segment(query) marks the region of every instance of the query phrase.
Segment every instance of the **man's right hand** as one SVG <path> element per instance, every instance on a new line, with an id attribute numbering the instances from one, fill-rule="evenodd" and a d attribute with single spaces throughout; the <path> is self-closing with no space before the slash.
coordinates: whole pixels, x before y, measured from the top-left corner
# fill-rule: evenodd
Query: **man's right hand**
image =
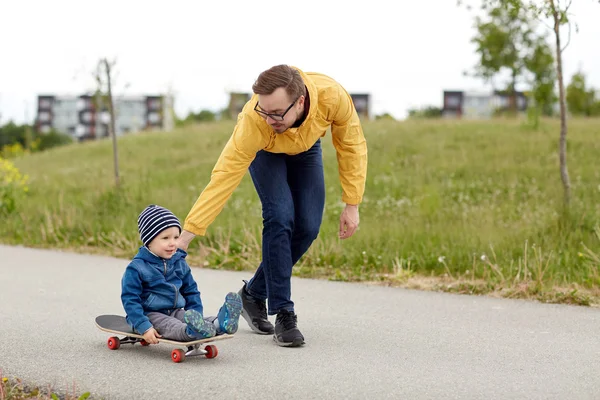
<path id="1" fill-rule="evenodd" d="M 162 337 L 153 327 L 149 329 L 143 334 L 143 336 L 145 341 L 150 344 L 157 344 L 158 342 L 158 338 Z"/>
<path id="2" fill-rule="evenodd" d="M 177 247 L 187 252 L 189 245 L 196 235 L 186 230 L 183 230 L 179 238 L 177 243 Z"/>

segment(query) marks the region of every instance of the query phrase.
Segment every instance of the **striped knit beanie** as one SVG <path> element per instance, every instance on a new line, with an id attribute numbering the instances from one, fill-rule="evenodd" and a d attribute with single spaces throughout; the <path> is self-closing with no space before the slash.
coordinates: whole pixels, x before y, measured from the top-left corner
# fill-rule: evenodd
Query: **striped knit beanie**
<path id="1" fill-rule="evenodd" d="M 173 213 L 167 209 L 157 205 L 150 205 L 144 209 L 138 218 L 138 228 L 141 240 L 146 247 L 159 233 L 168 228 L 173 227 L 178 227 L 180 234 L 182 229 L 179 221 Z"/>

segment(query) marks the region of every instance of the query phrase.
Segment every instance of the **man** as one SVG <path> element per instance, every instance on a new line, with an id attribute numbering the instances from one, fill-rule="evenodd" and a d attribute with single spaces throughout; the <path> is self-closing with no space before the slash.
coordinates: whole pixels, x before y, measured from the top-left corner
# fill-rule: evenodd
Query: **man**
<path id="1" fill-rule="evenodd" d="M 354 235 L 359 223 L 358 206 L 363 197 L 367 167 L 367 147 L 359 119 L 351 98 L 343 87 L 331 78 L 322 74 L 304 72 L 294 67 L 279 64 L 261 73 L 253 86 L 253 96 L 240 113 L 233 133 L 220 156 L 212 172 L 210 181 L 197 200 L 186 218 L 179 246 L 185 250 L 196 235 L 204 235 L 208 227 L 220 212 L 248 169 L 262 204 L 263 218 L 262 261 L 252 279 L 240 289 L 243 305 L 242 315 L 254 331 L 261 334 L 272 334 L 277 345 L 294 347 L 304 345 L 304 338 L 297 326 L 297 318 L 291 298 L 291 283 L 292 267 L 308 249 L 317 236 L 321 225 L 325 198 L 324 175 L 320 139 L 331 126 L 333 145 L 336 149 L 342 192 L 342 201 L 347 204 L 340 218 L 339 238 L 345 239 Z M 266 304 L 268 298 L 268 315 L 276 315 L 275 328 L 268 319 Z"/>

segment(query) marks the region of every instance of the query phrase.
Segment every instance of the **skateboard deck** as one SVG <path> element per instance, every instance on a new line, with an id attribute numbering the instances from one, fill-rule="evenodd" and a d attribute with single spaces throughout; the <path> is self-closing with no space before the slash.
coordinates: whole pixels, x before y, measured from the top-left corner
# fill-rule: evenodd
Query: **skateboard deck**
<path id="1" fill-rule="evenodd" d="M 126 318 L 120 315 L 101 315 L 95 318 L 96 326 L 101 330 L 110 333 L 120 334 L 125 336 L 120 338 L 116 336 L 109 337 L 107 341 L 108 349 L 115 350 L 119 349 L 121 344 L 132 344 L 139 343 L 143 346 L 151 345 L 145 341 L 143 336 L 133 331 L 129 324 L 127 323 Z M 172 350 L 171 354 L 171 358 L 173 362 L 179 363 L 184 361 L 186 357 L 203 355 L 207 358 L 215 358 L 218 354 L 218 350 L 216 346 L 208 343 L 221 340 L 233 338 L 233 335 L 223 334 L 211 338 L 182 342 L 169 339 L 158 338 L 158 343 L 166 343 L 185 348 L 185 351 L 179 348 Z"/>

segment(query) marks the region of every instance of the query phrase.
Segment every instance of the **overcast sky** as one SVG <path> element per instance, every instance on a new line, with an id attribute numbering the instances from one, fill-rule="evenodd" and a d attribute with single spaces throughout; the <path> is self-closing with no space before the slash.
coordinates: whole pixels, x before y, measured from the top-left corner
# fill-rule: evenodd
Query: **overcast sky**
<path id="1" fill-rule="evenodd" d="M 389 113 L 402 119 L 409 108 L 430 105 L 441 106 L 442 90 L 481 90 L 487 87 L 476 79 L 463 77 L 462 72 L 474 65 L 476 58 L 470 39 L 473 35 L 473 15 L 464 8 L 456 6 L 456 0 L 427 0 L 398 2 L 387 0 L 351 1 L 306 0 L 294 2 L 264 0 L 160 1 L 105 0 L 98 2 L 75 0 L 2 0 L 0 5 L 0 111 L 3 124 L 10 119 L 22 123 L 27 113 L 30 120 L 34 118 L 37 94 L 79 94 L 94 87 L 91 73 L 100 57 L 117 57 L 118 78 L 116 92 L 128 94 L 165 93 L 170 87 L 176 96 L 175 109 L 180 117 L 190 110 L 210 109 L 216 111 L 226 106 L 230 90 L 251 92 L 251 86 L 259 73 L 273 65 L 287 63 L 305 70 L 328 74 L 341 83 L 351 92 L 369 92 L 372 97 L 371 110 L 373 114 Z M 580 27 L 564 54 L 566 83 L 579 68 L 586 73 L 591 84 L 600 90 L 600 6 L 596 0 L 575 0 L 571 10 Z M 124 83 L 131 85 L 123 92 Z"/>

